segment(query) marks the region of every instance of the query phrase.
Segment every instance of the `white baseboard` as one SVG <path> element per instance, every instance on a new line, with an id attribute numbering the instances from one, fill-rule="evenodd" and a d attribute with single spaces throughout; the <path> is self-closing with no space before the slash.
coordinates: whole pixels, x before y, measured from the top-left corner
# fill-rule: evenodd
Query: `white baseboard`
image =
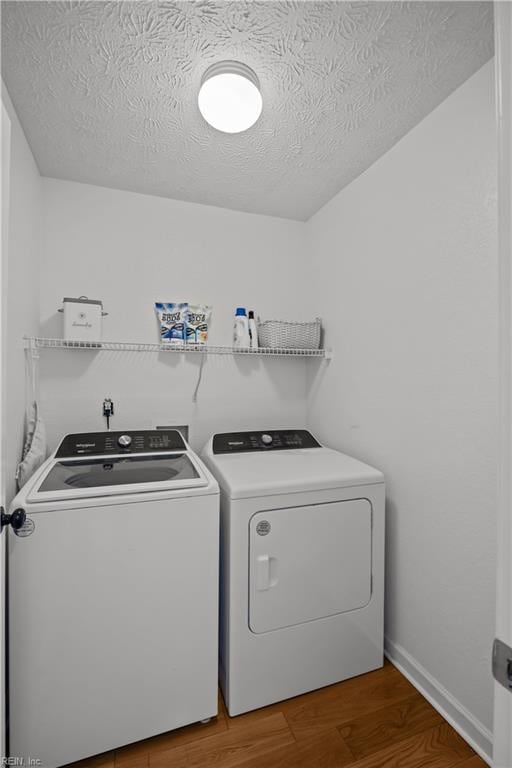
<path id="1" fill-rule="evenodd" d="M 399 645 L 386 638 L 385 645 L 385 655 L 389 660 L 420 692 L 432 705 L 470 745 L 488 765 L 492 766 L 492 733 L 481 723 L 448 691 L 425 669 Z"/>

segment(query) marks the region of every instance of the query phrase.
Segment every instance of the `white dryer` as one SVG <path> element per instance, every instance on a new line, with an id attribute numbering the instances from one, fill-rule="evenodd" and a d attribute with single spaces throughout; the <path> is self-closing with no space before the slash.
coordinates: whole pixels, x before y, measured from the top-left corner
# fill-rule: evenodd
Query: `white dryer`
<path id="1" fill-rule="evenodd" d="M 202 456 L 221 486 L 220 681 L 230 716 L 235 715 L 379 668 L 383 663 L 384 524 L 385 485 L 382 473 L 337 451 L 321 446 L 311 434 L 304 430 L 267 431 L 217 434 L 207 443 Z"/>
<path id="2" fill-rule="evenodd" d="M 216 481 L 177 431 L 108 432 L 68 435 L 16 497 L 10 511 L 24 510 L 14 515 L 8 541 L 9 579 L 9 678 L 10 754 L 21 760 L 38 759 L 42 768 L 53 768 L 216 715 L 217 709 L 218 647 L 218 550 L 219 490 Z"/>

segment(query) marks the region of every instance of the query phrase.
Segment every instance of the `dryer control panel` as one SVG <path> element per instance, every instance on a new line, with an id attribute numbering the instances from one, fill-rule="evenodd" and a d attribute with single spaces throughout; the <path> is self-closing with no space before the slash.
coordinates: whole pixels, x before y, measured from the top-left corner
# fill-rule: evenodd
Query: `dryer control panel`
<path id="1" fill-rule="evenodd" d="M 180 433 L 176 430 L 137 430 L 128 432 L 113 431 L 80 433 L 67 435 L 62 441 L 56 453 L 56 458 L 92 455 L 116 455 L 130 453 L 163 453 L 186 450 L 186 445 Z"/>
<path id="2" fill-rule="evenodd" d="M 306 430 L 267 430 L 261 431 L 224 433 L 213 435 L 213 454 L 277 450 L 312 448 L 321 447 L 317 440 Z"/>

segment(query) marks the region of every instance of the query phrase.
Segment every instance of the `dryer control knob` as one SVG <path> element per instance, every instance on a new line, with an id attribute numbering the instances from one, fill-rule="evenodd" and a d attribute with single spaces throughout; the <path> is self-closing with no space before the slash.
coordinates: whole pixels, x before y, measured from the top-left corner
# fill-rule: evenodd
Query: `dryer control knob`
<path id="1" fill-rule="evenodd" d="M 118 443 L 120 447 L 126 448 L 130 446 L 132 442 L 132 439 L 130 435 L 123 434 L 125 435 L 121 435 L 118 439 Z"/>
<path id="2" fill-rule="evenodd" d="M 273 439 L 271 435 L 267 434 L 262 434 L 261 436 L 261 440 L 264 445 L 270 445 L 273 441 Z"/>

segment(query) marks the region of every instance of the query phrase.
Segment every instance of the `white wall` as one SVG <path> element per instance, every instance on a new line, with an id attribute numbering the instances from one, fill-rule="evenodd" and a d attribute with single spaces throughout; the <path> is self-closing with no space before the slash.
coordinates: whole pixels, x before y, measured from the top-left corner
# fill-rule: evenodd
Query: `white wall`
<path id="1" fill-rule="evenodd" d="M 302 223 L 69 182 L 44 179 L 46 258 L 41 278 L 41 311 L 43 336 L 62 336 L 62 316 L 56 313 L 64 296 L 85 296 L 102 299 L 109 315 L 104 322 L 104 338 L 111 340 L 159 341 L 159 334 L 153 302 L 189 300 L 213 305 L 211 343 L 231 344 L 234 310 L 237 304 L 255 309 L 263 317 L 300 318 L 308 315 L 297 289 L 303 282 L 304 227 Z M 105 428 L 100 409 L 103 398 L 110 395 L 115 401 L 114 429 L 149 427 L 156 424 L 190 424 L 192 445 L 198 449 L 213 431 L 257 427 L 301 425 L 305 423 L 305 361 L 236 359 L 208 356 L 197 406 L 192 403 L 200 358 L 156 354 L 43 351 L 41 361 L 43 410 L 52 446 L 64 432 Z"/>
<path id="2" fill-rule="evenodd" d="M 6 301 L 5 322 L 6 365 L 5 398 L 7 405 L 5 417 L 6 432 L 3 436 L 3 444 L 5 453 L 6 501 L 10 501 L 15 491 L 15 471 L 22 451 L 24 435 L 25 388 L 25 373 L 23 335 L 32 335 L 37 332 L 39 324 L 39 268 L 42 249 L 42 206 L 41 177 L 26 139 L 4 85 L 2 83 L 2 99 L 11 121 L 10 189 L 8 233 L 8 250 L 6 270 L 6 290 L 3 297 Z"/>
<path id="3" fill-rule="evenodd" d="M 494 622 L 496 470 L 497 458 L 497 300 L 495 120 L 493 98 L 493 62 L 488 63 L 391 150 L 309 221 L 310 252 L 315 254 L 310 273 L 310 294 L 321 298 L 328 343 L 335 348 L 335 358 L 312 399 L 309 419 L 323 440 L 380 468 L 387 476 L 387 609 L 386 630 L 390 650 L 420 666 L 469 712 L 466 727 L 474 726 L 484 748 L 493 717 L 490 654 Z"/>

